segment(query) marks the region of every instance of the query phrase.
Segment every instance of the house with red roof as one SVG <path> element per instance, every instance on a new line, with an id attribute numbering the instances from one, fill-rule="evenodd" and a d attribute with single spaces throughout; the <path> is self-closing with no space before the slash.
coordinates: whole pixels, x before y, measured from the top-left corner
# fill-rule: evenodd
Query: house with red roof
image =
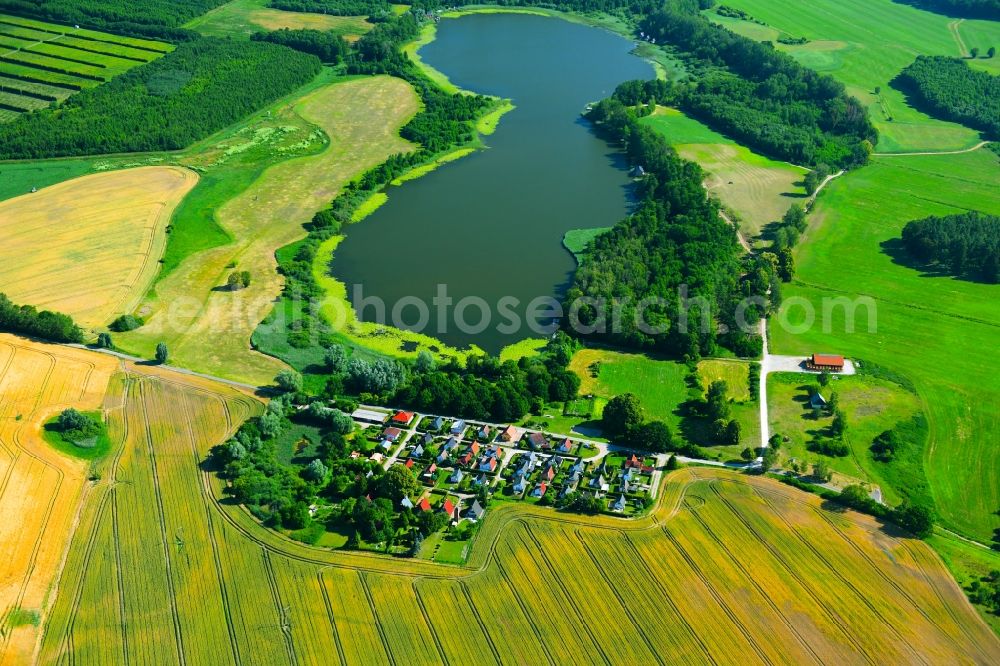
<path id="1" fill-rule="evenodd" d="M 642 469 L 643 465 L 642 459 L 635 454 L 631 454 L 625 462 L 623 466 L 627 469 Z"/>
<path id="2" fill-rule="evenodd" d="M 408 469 L 412 469 L 414 466 L 414 461 L 412 458 L 408 458 L 404 464 L 404 466 Z"/>
<path id="3" fill-rule="evenodd" d="M 521 438 L 523 434 L 522 430 L 512 425 L 509 425 L 501 431 L 500 437 L 503 441 L 511 443 L 517 443 Z"/>
<path id="4" fill-rule="evenodd" d="M 548 483 L 542 482 L 535 486 L 531 493 L 532 497 L 540 498 L 544 496 L 548 487 Z"/>
<path id="5" fill-rule="evenodd" d="M 438 468 L 436 463 L 432 463 L 429 467 L 427 467 L 422 476 L 425 477 L 432 477 Z"/>
<path id="6" fill-rule="evenodd" d="M 415 416 L 413 412 L 403 411 L 397 411 L 391 418 L 391 422 L 402 425 L 409 425 L 413 420 Z"/>
<path id="7" fill-rule="evenodd" d="M 393 442 L 397 440 L 402 433 L 401 429 L 394 427 L 387 427 L 383 433 L 383 438 L 388 441 Z"/>
<path id="8" fill-rule="evenodd" d="M 478 470 L 482 472 L 494 472 L 496 468 L 497 464 L 497 458 L 493 457 L 483 457 L 479 462 L 478 466 Z"/>
<path id="9" fill-rule="evenodd" d="M 451 518 L 456 519 L 458 518 L 458 513 L 456 505 L 452 502 L 450 498 L 445 498 L 440 507 L 442 512 L 446 514 Z"/>
<path id="10" fill-rule="evenodd" d="M 431 506 L 427 498 L 428 497 L 424 497 L 417 503 L 416 507 L 418 510 L 426 512 L 431 510 Z"/>
<path id="11" fill-rule="evenodd" d="M 570 439 L 566 438 L 556 447 L 557 451 L 561 453 L 570 453 L 573 448 L 573 443 Z"/>
<path id="12" fill-rule="evenodd" d="M 818 354 L 814 353 L 806 362 L 806 367 L 811 370 L 825 371 L 830 372 L 843 372 L 845 363 L 844 357 L 840 355 L 826 354 Z"/>

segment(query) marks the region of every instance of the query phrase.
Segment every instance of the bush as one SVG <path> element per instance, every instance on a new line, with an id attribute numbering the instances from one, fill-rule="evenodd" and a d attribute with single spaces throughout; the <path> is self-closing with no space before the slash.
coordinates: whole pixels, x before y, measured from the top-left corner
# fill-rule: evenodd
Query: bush
<path id="1" fill-rule="evenodd" d="M 126 332 L 134 330 L 140 327 L 144 324 L 143 320 L 130 314 L 126 314 L 118 317 L 108 325 L 109 330 L 113 332 Z"/>

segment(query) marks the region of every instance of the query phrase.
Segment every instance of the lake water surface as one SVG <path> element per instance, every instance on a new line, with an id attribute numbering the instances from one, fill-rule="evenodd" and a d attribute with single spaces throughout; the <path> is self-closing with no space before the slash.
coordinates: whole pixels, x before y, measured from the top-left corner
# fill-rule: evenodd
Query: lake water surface
<path id="1" fill-rule="evenodd" d="M 389 201 L 361 223 L 350 226 L 331 263 L 332 275 L 347 284 L 349 296 L 358 284 L 365 295 L 383 298 L 389 318 L 395 303 L 422 301 L 432 314 L 426 333 L 458 348 L 474 343 L 491 353 L 527 337 L 539 337 L 526 326 L 509 326 L 512 312 L 524 322 L 530 301 L 539 297 L 562 296 L 575 268 L 574 257 L 560 245 L 564 231 L 576 228 L 611 226 L 627 213 L 629 182 L 623 158 L 593 133 L 580 114 L 587 103 L 609 96 L 621 81 L 652 78 L 652 66 L 630 53 L 633 43 L 610 32 L 553 18 L 513 14 L 481 14 L 440 21 L 436 40 L 419 51 L 423 60 L 449 77 L 459 88 L 511 99 L 517 108 L 503 116 L 496 132 L 485 139 L 489 148 L 443 166 L 428 175 L 388 189 Z M 479 297 L 490 307 L 490 324 L 480 332 L 462 331 L 455 323 L 455 306 L 446 311 L 444 327 L 438 327 L 439 309 L 431 300 L 439 293 L 443 284 L 456 305 L 466 297 Z M 474 325 L 482 321 L 481 307 L 472 304 L 462 312 L 464 321 Z M 416 306 L 401 308 L 404 320 L 402 328 L 412 328 L 419 322 Z M 377 319 L 375 308 L 366 308 L 359 315 L 369 321 Z M 516 298 L 518 306 L 497 310 L 502 298 L 510 306 Z"/>

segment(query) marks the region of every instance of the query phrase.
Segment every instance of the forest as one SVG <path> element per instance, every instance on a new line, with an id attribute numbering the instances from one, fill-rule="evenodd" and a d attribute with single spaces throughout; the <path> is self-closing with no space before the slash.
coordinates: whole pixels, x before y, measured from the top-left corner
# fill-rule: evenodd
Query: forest
<path id="1" fill-rule="evenodd" d="M 940 56 L 919 56 L 914 62 L 902 71 L 893 84 L 909 94 L 918 108 L 935 117 L 964 124 L 987 134 L 987 138 L 1000 139 L 1000 77 L 982 71 L 972 70 L 963 59 Z"/>
<path id="2" fill-rule="evenodd" d="M 316 13 L 343 16 L 377 16 L 387 14 L 390 10 L 388 0 L 269 0 L 268 6 L 277 9 L 289 11 Z"/>
<path id="3" fill-rule="evenodd" d="M 906 250 L 918 260 L 955 276 L 980 280 L 995 284 L 1000 282 L 1000 217 L 974 211 L 942 217 L 933 216 L 907 223 L 902 232 L 902 240 Z"/>
<path id="4" fill-rule="evenodd" d="M 348 43 L 334 32 L 309 29 L 292 29 L 284 28 L 276 31 L 255 33 L 251 36 L 251 40 L 273 43 L 288 47 L 318 57 L 323 63 L 334 64 L 341 62 L 349 50 Z"/>
<path id="5" fill-rule="evenodd" d="M 83 332 L 74 322 L 72 318 L 66 315 L 45 310 L 40 311 L 29 305 L 19 305 L 12 303 L 5 294 L 0 293 L 0 331 L 14 333 L 56 342 L 82 343 L 83 339 Z"/>
<path id="6" fill-rule="evenodd" d="M 898 3 L 911 5 L 919 8 L 953 17 L 978 18 L 1000 20 L 1000 0 L 893 0 Z"/>
<path id="7" fill-rule="evenodd" d="M 319 73 L 321 65 L 319 58 L 278 45 L 259 42 L 240 42 L 211 38 L 180 44 L 176 50 L 157 60 L 131 70 L 103 85 L 77 94 L 60 105 L 25 115 L 12 122 L 0 125 L 0 159 L 30 159 L 82 155 L 181 149 L 242 118 L 309 81 Z"/>
<path id="8" fill-rule="evenodd" d="M 646 17 L 639 25 L 659 43 L 667 42 L 677 47 L 700 73 L 695 82 L 660 88 L 656 103 L 677 105 L 691 115 L 742 143 L 770 156 L 804 165 L 826 164 L 837 167 L 846 167 L 865 163 L 878 137 L 861 104 L 846 93 L 843 85 L 829 76 L 814 72 L 767 43 L 756 42 L 712 23 L 700 14 L 677 9 L 678 3 L 673 3 Z"/>
<path id="9" fill-rule="evenodd" d="M 618 327 L 613 326 L 608 306 L 583 305 L 577 314 L 582 325 L 596 330 L 589 336 L 622 347 L 657 351 L 691 359 L 715 354 L 720 344 L 743 357 L 760 354 L 760 339 L 743 331 L 736 322 L 737 303 L 746 296 L 758 296 L 764 303 L 767 290 L 777 283 L 776 269 L 768 261 L 753 259 L 754 267 L 742 264 L 735 230 L 720 218 L 717 203 L 708 197 L 702 185 L 704 174 L 698 165 L 682 159 L 654 129 L 639 124 L 634 113 L 614 96 L 595 105 L 588 115 L 603 135 L 613 142 L 625 141 L 629 163 L 643 167 L 646 173 L 638 188 L 641 201 L 636 212 L 596 239 L 587 250 L 566 297 L 567 310 L 580 298 L 610 304 L 617 298 L 622 304 Z M 764 306 L 751 305 L 744 313 L 747 325 L 753 325 L 764 313 Z M 640 304 L 651 299 L 662 300 L 645 309 L 646 331 L 636 321 Z"/>
<path id="10" fill-rule="evenodd" d="M 130 0 L 126 2 L 102 0 L 0 0 L 0 11 L 49 21 L 124 34 L 143 36 L 178 41 L 195 38 L 197 34 L 179 27 L 199 15 L 223 4 L 229 0 Z"/>

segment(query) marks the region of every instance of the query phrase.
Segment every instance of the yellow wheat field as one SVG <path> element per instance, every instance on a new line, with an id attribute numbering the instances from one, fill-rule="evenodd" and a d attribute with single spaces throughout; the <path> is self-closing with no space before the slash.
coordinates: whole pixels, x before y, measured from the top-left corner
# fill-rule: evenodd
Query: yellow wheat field
<path id="1" fill-rule="evenodd" d="M 122 407 L 111 415 L 119 446 L 88 501 L 43 639 L 40 663 L 382 664 L 661 663 L 998 663 L 1000 643 L 977 615 L 934 554 L 924 543 L 889 533 L 868 517 L 826 510 L 816 498 L 771 481 L 712 470 L 686 469 L 669 476 L 657 509 L 644 519 L 586 518 L 513 503 L 494 508 L 473 546 L 469 564 L 459 567 L 360 553 L 330 552 L 296 543 L 259 526 L 242 508 L 218 502 L 218 479 L 198 466 L 208 449 L 260 408 L 259 402 L 231 388 L 161 370 L 131 367 L 116 379 Z"/>
<path id="2" fill-rule="evenodd" d="M 199 179 L 193 171 L 175 167 L 143 167 L 84 176 L 0 203 L 0 292 L 6 293 L 12 300 L 72 315 L 82 326 L 93 327 L 106 323 L 117 315 L 133 309 L 153 282 L 166 242 L 166 228 L 173 211 Z"/>
<path id="3" fill-rule="evenodd" d="M 115 359 L 78 350 L 42 345 L 0 333 L 0 555 L 0 664 L 29 664 L 41 631 L 34 623 L 43 621 L 52 602 L 62 564 L 86 487 L 87 463 L 64 456 L 42 440 L 39 430 L 46 419 L 68 406 L 92 411 L 102 405 L 109 380 L 117 365 Z"/>

